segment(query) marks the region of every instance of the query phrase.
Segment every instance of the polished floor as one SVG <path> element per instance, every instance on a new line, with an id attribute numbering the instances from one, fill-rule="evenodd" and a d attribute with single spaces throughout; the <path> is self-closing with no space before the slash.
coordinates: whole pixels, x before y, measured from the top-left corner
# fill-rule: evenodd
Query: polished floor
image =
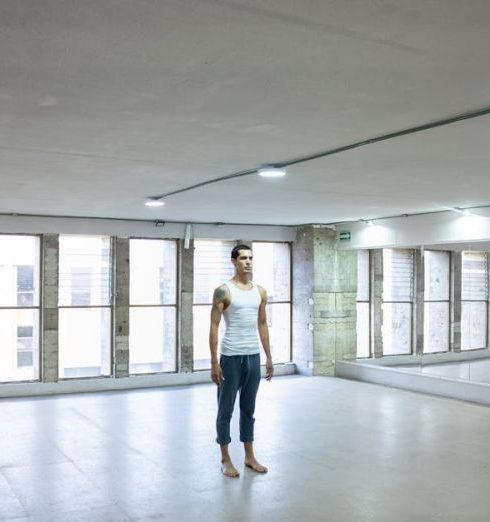
<path id="1" fill-rule="evenodd" d="M 490 383 L 490 359 L 484 359 L 482 360 L 477 360 L 457 362 L 433 364 L 429 364 L 406 366 L 398 366 L 403 369 L 437 376 L 483 383 Z"/>
<path id="2" fill-rule="evenodd" d="M 483 521 L 490 521 L 490 411 L 487 407 L 364 383 L 331 378 L 294 377 L 281 377 L 260 386 L 256 424 L 257 454 L 271 471 L 263 477 L 245 469 L 234 423 L 232 452 L 242 477 L 230 480 L 220 474 L 214 437 L 215 385 L 72 395 L 34 399 L 0 400 L 0 520 L 33 521 L 202 521 L 330 521 L 334 522 L 383 521 Z"/>

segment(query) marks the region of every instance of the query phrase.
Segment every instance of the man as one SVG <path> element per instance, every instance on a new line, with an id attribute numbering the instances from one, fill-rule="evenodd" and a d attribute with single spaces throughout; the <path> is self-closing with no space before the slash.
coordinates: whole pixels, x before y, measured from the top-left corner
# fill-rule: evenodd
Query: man
<path id="1" fill-rule="evenodd" d="M 260 380 L 260 347 L 257 336 L 257 330 L 266 356 L 266 379 L 270 381 L 273 375 L 273 366 L 269 343 L 269 336 L 266 315 L 267 294 L 264 289 L 250 281 L 253 258 L 251 248 L 243 244 L 235 246 L 231 253 L 231 260 L 235 267 L 235 275 L 230 281 L 215 289 L 211 314 L 210 337 L 211 365 L 211 378 L 218 386 L 217 440 L 221 450 L 221 470 L 227 477 L 239 477 L 239 473 L 232 463 L 227 447 L 231 441 L 230 434 L 230 424 L 237 392 L 240 391 L 240 440 L 244 443 L 245 457 L 245 466 L 259 473 L 265 473 L 269 470 L 256 460 L 253 449 L 254 431 L 254 418 L 255 402 Z M 218 333 L 221 316 L 225 318 L 226 332 L 221 344 L 221 356 L 218 361 Z"/>

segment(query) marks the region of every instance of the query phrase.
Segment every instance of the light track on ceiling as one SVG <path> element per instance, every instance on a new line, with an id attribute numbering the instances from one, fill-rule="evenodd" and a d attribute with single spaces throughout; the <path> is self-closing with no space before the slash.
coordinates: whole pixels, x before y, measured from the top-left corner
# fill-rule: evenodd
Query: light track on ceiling
<path id="1" fill-rule="evenodd" d="M 450 117 L 430 122 L 385 134 L 365 139 L 346 145 L 284 161 L 276 162 L 269 164 L 279 168 L 283 168 L 319 159 L 351 150 L 373 144 L 445 126 L 463 121 L 482 117 L 490 114 L 490 107 L 486 107 L 481 109 L 463 113 Z M 159 195 L 150 196 L 146 199 L 155 200 L 161 200 L 168 197 L 196 189 L 205 186 L 242 177 L 256 174 L 262 166 L 259 166 L 208 180 Z"/>

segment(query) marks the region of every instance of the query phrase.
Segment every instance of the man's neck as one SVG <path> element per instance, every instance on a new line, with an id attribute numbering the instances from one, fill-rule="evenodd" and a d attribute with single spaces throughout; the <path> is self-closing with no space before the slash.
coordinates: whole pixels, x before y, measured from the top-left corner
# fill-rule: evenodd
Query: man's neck
<path id="1" fill-rule="evenodd" d="M 246 274 L 235 274 L 233 278 L 231 279 L 235 282 L 244 285 L 248 285 L 250 281 L 249 275 L 245 273 Z"/>

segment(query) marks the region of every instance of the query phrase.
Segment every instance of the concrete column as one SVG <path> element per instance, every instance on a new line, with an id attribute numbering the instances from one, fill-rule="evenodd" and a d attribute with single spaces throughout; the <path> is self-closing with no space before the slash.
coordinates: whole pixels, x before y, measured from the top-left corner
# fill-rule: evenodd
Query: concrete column
<path id="1" fill-rule="evenodd" d="M 372 343 L 372 351 L 373 357 L 377 358 L 382 357 L 383 352 L 382 339 L 382 303 L 383 281 L 383 250 L 381 249 L 370 250 L 371 262 L 371 286 L 372 298 L 371 321 Z"/>
<path id="2" fill-rule="evenodd" d="M 59 260 L 59 236 L 55 234 L 44 234 L 42 237 L 42 251 L 41 255 L 42 263 L 42 297 L 41 310 L 42 324 L 41 328 L 42 334 L 42 367 L 41 376 L 42 382 L 50 383 L 58 381 L 59 373 L 58 363 L 59 359 L 59 335 L 58 288 Z"/>
<path id="3" fill-rule="evenodd" d="M 415 353 L 421 356 L 423 355 L 424 341 L 424 294 L 425 290 L 424 286 L 425 280 L 424 262 L 423 251 L 417 248 L 414 252 L 414 266 L 415 274 L 414 281 L 415 285 L 414 292 L 415 299 L 414 308 L 414 323 Z"/>
<path id="4" fill-rule="evenodd" d="M 130 281 L 129 258 L 129 238 L 115 238 L 114 245 L 114 263 L 115 267 L 114 274 L 114 344 L 115 348 L 114 357 L 114 375 L 116 378 L 127 377 L 129 374 L 129 285 Z"/>
<path id="5" fill-rule="evenodd" d="M 335 360 L 353 360 L 356 356 L 356 301 L 357 279 L 357 251 L 340 251 L 336 249 L 335 232 L 331 228 L 317 227 L 301 227 L 297 233 L 297 238 L 293 248 L 293 359 L 300 373 L 319 375 L 334 375 Z"/>
<path id="6" fill-rule="evenodd" d="M 461 308 L 462 286 L 462 256 L 461 252 L 451 252 L 451 286 L 452 290 L 450 306 L 451 310 L 450 317 L 451 328 L 450 329 L 450 350 L 456 352 L 461 352 Z"/>
<path id="7" fill-rule="evenodd" d="M 356 303 L 357 281 L 357 251 L 341 251 L 336 248 L 336 234 L 334 230 L 327 228 L 314 228 L 314 291 L 313 295 L 314 303 L 314 325 L 313 334 L 314 366 L 313 375 L 334 375 L 335 360 L 354 360 L 356 356 Z"/>
<path id="8" fill-rule="evenodd" d="M 296 239 L 292 247 L 292 323 L 293 359 L 298 373 L 311 376 L 313 372 L 313 298 L 314 264 L 313 227 L 298 227 Z"/>
<path id="9" fill-rule="evenodd" d="M 189 373 L 193 371 L 193 314 L 194 264 L 194 241 L 191 240 L 188 249 L 183 248 L 183 242 L 179 241 L 181 264 L 181 281 L 180 304 L 180 333 L 179 337 L 180 355 L 178 358 L 178 371 L 182 373 Z"/>

